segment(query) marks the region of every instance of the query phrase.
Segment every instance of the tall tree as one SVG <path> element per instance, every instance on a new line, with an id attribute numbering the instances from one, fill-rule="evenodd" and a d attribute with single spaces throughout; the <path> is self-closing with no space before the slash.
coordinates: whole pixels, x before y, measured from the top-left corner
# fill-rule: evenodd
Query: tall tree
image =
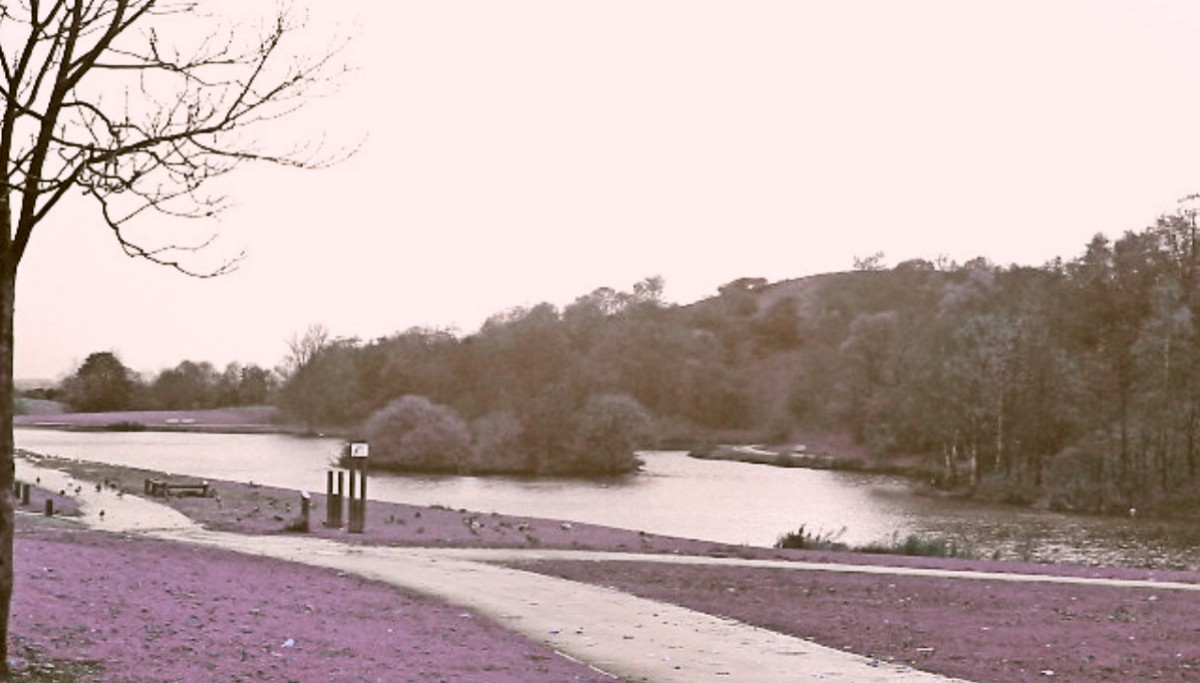
<path id="1" fill-rule="evenodd" d="M 274 374 L 270 371 L 257 365 L 252 364 L 240 368 L 236 397 L 236 405 L 255 405 L 266 404 L 272 399 L 277 387 L 277 380 Z"/>
<path id="2" fill-rule="evenodd" d="M 184 360 L 174 368 L 163 370 L 154 381 L 151 389 L 155 403 L 161 409 L 173 410 L 210 408 L 218 404 L 219 397 L 217 393 L 219 378 L 213 366 L 207 362 L 196 362 Z"/>
<path id="3" fill-rule="evenodd" d="M 321 352 L 331 344 L 331 338 L 328 330 L 322 323 L 310 324 L 303 335 L 295 334 L 288 342 L 289 353 L 284 362 L 283 372 L 288 376 L 301 370 Z"/>
<path id="4" fill-rule="evenodd" d="M 13 387 L 14 309 L 18 269 L 35 229 L 71 196 L 84 195 L 125 253 L 198 276 L 215 276 L 237 265 L 237 257 L 211 268 L 196 269 L 188 255 L 207 245 L 147 241 L 129 232 L 131 219 L 154 216 L 207 217 L 222 208 L 222 198 L 202 192 L 208 182 L 251 160 L 298 166 L 321 166 L 319 151 L 304 145 L 270 149 L 271 128 L 318 86 L 330 82 L 333 52 L 310 57 L 287 53 L 300 24 L 283 9 L 255 36 L 238 27 L 204 29 L 210 18 L 199 2 L 147 0 L 25 0 L 0 3 L 0 180 L 0 392 L 11 397 Z M 13 584 L 13 449 L 11 400 L 0 401 L 0 678 L 7 679 L 8 614 Z"/>
<path id="5" fill-rule="evenodd" d="M 315 433 L 322 427 L 348 424 L 354 415 L 354 403 L 360 393 L 359 376 L 356 365 L 360 357 L 357 340 L 336 340 L 326 346 L 289 377 L 287 382 L 280 390 L 279 405 L 289 415 L 304 422 L 308 430 Z"/>
<path id="6" fill-rule="evenodd" d="M 129 409 L 135 385 L 133 373 L 111 352 L 97 352 L 89 355 L 77 371 L 64 382 L 66 402 L 75 410 L 82 412 L 96 412 L 125 410 Z"/>

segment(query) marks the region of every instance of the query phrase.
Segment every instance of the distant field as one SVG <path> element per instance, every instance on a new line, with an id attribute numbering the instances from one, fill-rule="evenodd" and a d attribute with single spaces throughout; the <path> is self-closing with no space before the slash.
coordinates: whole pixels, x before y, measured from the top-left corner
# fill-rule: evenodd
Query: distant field
<path id="1" fill-rule="evenodd" d="M 282 429 L 277 409 L 273 406 L 252 406 L 203 410 L 181 411 L 133 411 L 86 413 L 44 412 L 33 414 L 35 406 L 29 405 L 54 402 L 31 401 L 26 403 L 27 414 L 15 417 L 15 425 L 88 429 L 98 429 L 139 426 L 152 430 L 218 430 L 225 429 L 275 431 Z"/>
<path id="2" fill-rule="evenodd" d="M 42 399 L 20 398 L 18 405 L 19 412 L 28 414 L 49 415 L 55 415 L 65 413 L 67 408 L 60 402 Z"/>

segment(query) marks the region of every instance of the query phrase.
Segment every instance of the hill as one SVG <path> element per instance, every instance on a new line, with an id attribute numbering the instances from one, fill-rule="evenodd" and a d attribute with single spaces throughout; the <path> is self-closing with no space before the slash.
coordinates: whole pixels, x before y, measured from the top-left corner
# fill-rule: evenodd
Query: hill
<path id="1" fill-rule="evenodd" d="M 823 443 L 873 467 L 915 469 L 922 481 L 949 491 L 1066 510 L 1188 514 L 1196 510 L 1200 442 L 1200 337 L 1193 322 L 1200 299 L 1200 248 L 1190 215 L 1182 213 L 1113 242 L 1098 235 L 1076 259 L 1034 267 L 1001 267 L 979 258 L 963 265 L 911 260 L 893 268 L 834 273 L 777 282 L 747 276 L 723 285 L 715 296 L 681 307 L 661 302 L 662 281 L 651 277 L 627 293 L 601 288 L 560 309 L 547 304 L 500 313 L 469 337 L 419 328 L 368 343 L 332 345 L 317 355 L 326 359 L 324 386 L 341 386 L 342 397 L 283 408 L 350 425 L 365 419 L 397 396 L 416 394 L 453 409 L 469 423 L 479 459 L 516 458 L 517 469 L 537 471 L 578 445 L 578 413 L 592 396 L 617 393 L 631 398 L 653 415 L 658 444 L 689 447 L 721 443 Z"/>
<path id="2" fill-rule="evenodd" d="M 908 470 L 926 484 L 949 492 L 1058 509 L 1122 513 L 1193 514 L 1200 509 L 1200 247 L 1194 214 L 1184 211 L 1114 241 L 1097 235 L 1077 257 L 1036 267 L 1001 267 L 979 258 L 964 264 L 911 260 L 886 269 L 870 259 L 858 270 L 773 282 L 751 276 L 728 282 L 713 296 L 683 307 L 663 303 L 661 278 L 647 278 L 626 292 L 601 287 L 560 309 L 547 303 L 498 313 L 471 336 L 420 327 L 366 342 L 312 333 L 299 343 L 281 387 L 261 367 L 220 374 L 188 361 L 175 370 L 201 398 L 274 396 L 283 417 L 310 430 L 364 433 L 380 444 L 398 468 L 454 472 L 612 476 L 637 465 L 631 449 L 658 445 L 689 448 L 726 444 L 804 444 L 865 467 Z"/>

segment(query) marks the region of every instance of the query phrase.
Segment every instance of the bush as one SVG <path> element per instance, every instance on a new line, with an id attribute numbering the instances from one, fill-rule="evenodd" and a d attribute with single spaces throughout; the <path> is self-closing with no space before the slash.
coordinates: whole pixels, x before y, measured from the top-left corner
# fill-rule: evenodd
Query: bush
<path id="1" fill-rule="evenodd" d="M 876 544 L 855 548 L 855 551 L 870 554 L 885 554 L 945 558 L 958 558 L 971 559 L 976 556 L 971 547 L 948 538 L 940 536 L 926 537 L 911 533 L 901 540 L 894 534 L 889 544 Z"/>
<path id="2" fill-rule="evenodd" d="M 147 430 L 146 424 L 134 421 L 118 421 L 120 422 L 109 423 L 103 426 L 103 431 L 118 432 L 139 432 Z"/>
<path id="3" fill-rule="evenodd" d="M 845 532 L 845 527 L 836 533 L 830 532 L 809 532 L 802 524 L 796 532 L 789 532 L 778 538 L 775 544 L 774 548 L 785 549 L 825 550 L 839 551 L 846 550 L 848 545 L 835 540 Z"/>
<path id="4" fill-rule="evenodd" d="M 649 438 L 651 420 L 649 414 L 636 399 L 624 394 L 608 394 L 591 397 L 576 418 L 575 431 L 575 451 L 576 469 L 585 473 L 617 474 L 635 470 L 638 464 L 634 450 Z"/>
<path id="5" fill-rule="evenodd" d="M 470 434 L 466 424 L 452 408 L 433 403 L 424 397 L 409 395 L 393 401 L 373 415 L 365 425 L 364 432 L 371 445 L 372 465 L 385 469 L 443 472 L 458 472 L 470 462 L 472 453 Z"/>

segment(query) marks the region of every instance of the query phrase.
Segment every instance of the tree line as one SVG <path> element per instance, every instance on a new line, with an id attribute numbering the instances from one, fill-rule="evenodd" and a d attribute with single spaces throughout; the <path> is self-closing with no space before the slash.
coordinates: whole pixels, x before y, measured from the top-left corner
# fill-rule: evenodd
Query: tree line
<path id="1" fill-rule="evenodd" d="M 429 470 L 526 473 L 619 472 L 634 467 L 634 447 L 698 445 L 726 441 L 834 443 L 875 463 L 913 465 L 933 485 L 1058 509 L 1102 511 L 1194 508 L 1200 464 L 1200 338 L 1195 317 L 1200 301 L 1200 249 L 1195 210 L 1184 209 L 1114 240 L 1097 234 L 1073 260 L 1060 258 L 1039 267 L 915 260 L 884 268 L 881 255 L 855 261 L 855 270 L 775 283 L 752 277 L 733 280 L 708 299 L 684 306 L 664 304 L 662 278 L 648 278 L 627 291 L 600 288 L 561 308 L 546 303 L 499 312 L 471 335 L 420 327 L 370 341 L 333 337 L 318 325 L 292 340 L 286 362 L 276 371 L 236 365 L 219 372 L 206 364 L 186 362 L 123 394 L 157 407 L 194 407 L 267 401 L 309 429 L 364 433 L 393 443 L 398 466 Z M 93 357 L 60 390 L 75 408 L 96 409 L 83 374 Z"/>
<path id="2" fill-rule="evenodd" d="M 963 488 L 1004 500 L 1072 510 L 1178 512 L 1196 509 L 1200 426 L 1200 338 L 1196 328 L 1200 259 L 1195 210 L 1185 209 L 1113 241 L 1098 234 L 1075 259 L 1054 261 L 1041 267 L 998 267 L 983 260 L 946 268 L 923 261 L 905 262 L 888 271 L 867 269 L 826 288 L 806 322 L 811 336 L 793 383 L 793 416 L 802 423 L 845 430 L 873 453 L 887 456 L 920 455 L 930 479 L 943 486 Z"/>
<path id="3" fill-rule="evenodd" d="M 269 404 L 275 401 L 280 383 L 280 375 L 275 371 L 252 364 L 230 363 L 220 371 L 209 362 L 185 360 L 147 380 L 124 364 L 114 352 L 101 351 L 90 354 L 76 371 L 55 387 L 33 389 L 22 392 L 22 397 L 58 401 L 77 412 L 98 412 L 144 410 L 188 410 Z"/>

